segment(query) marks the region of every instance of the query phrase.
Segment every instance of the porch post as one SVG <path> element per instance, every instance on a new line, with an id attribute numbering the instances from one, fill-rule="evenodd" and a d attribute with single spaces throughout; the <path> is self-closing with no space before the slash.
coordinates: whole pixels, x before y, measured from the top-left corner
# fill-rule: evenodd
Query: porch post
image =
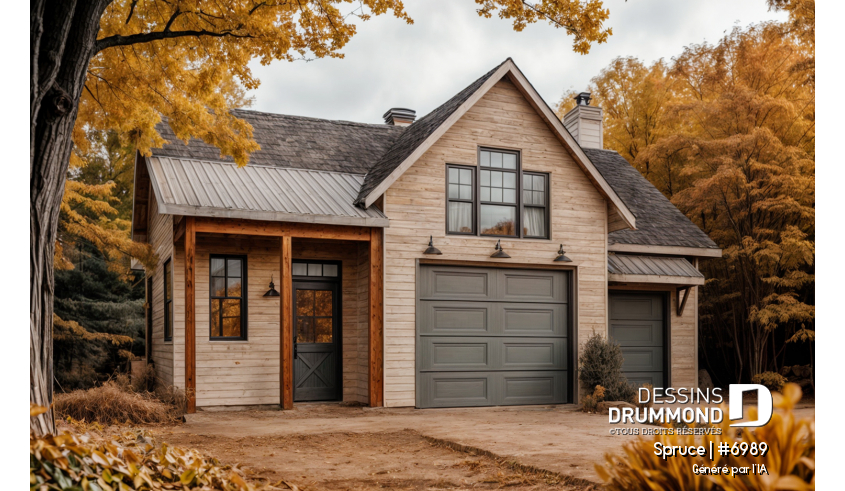
<path id="1" fill-rule="evenodd" d="M 369 391 L 369 407 L 379 407 L 384 405 L 383 392 L 384 383 L 383 378 L 383 293 L 383 249 L 382 242 L 383 230 L 378 227 L 372 227 L 369 245 L 369 261 L 370 265 L 369 278 L 369 381 L 368 385 Z"/>
<path id="2" fill-rule="evenodd" d="M 281 404 L 283 409 L 293 409 L 293 340 L 292 277 L 292 241 L 291 236 L 281 236 L 280 263 L 280 290 L 281 294 L 280 309 L 280 319 L 281 331 L 280 348 L 281 354 L 280 375 Z"/>
<path id="3" fill-rule="evenodd" d="M 195 305 L 195 263 L 196 241 L 196 231 L 194 217 L 186 216 L 185 221 L 184 253 L 185 267 L 185 390 L 187 401 L 187 413 L 196 413 L 196 379 L 195 375 L 196 365 L 196 349 L 195 320 L 196 316 Z"/>

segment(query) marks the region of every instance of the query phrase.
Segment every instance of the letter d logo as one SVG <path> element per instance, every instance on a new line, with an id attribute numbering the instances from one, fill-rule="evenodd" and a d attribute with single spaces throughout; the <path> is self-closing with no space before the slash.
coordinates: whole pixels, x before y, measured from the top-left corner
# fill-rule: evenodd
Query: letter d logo
<path id="1" fill-rule="evenodd" d="M 770 392 L 765 386 L 757 384 L 731 384 L 729 387 L 729 417 L 730 421 L 743 419 L 743 408 L 742 401 L 744 392 L 756 390 L 757 394 L 758 415 L 758 419 L 755 421 L 736 423 L 729 425 L 732 427 L 758 427 L 763 426 L 768 423 L 772 416 L 773 408 L 773 400 Z"/>

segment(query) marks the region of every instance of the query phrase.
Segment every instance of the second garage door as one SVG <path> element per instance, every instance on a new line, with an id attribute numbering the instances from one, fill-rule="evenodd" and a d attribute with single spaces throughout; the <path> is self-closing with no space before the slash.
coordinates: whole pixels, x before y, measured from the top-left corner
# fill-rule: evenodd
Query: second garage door
<path id="1" fill-rule="evenodd" d="M 622 372 L 635 387 L 650 383 L 653 387 L 665 387 L 666 377 L 665 355 L 666 337 L 664 305 L 664 294 L 645 292 L 610 292 L 610 335 L 621 347 L 624 359 Z"/>
<path id="2" fill-rule="evenodd" d="M 569 333 L 569 305 L 570 273 L 565 271 L 523 270 L 425 265 L 420 268 L 417 310 L 416 386 L 418 407 L 450 407 L 565 403 L 570 400 Z"/>

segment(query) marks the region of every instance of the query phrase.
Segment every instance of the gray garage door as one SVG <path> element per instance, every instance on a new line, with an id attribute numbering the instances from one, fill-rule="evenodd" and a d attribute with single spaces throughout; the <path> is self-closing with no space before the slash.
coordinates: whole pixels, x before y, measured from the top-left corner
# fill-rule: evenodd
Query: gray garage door
<path id="1" fill-rule="evenodd" d="M 624 357 L 623 372 L 630 382 L 637 387 L 647 383 L 655 387 L 664 387 L 665 375 L 664 358 L 665 354 L 664 301 L 664 293 L 647 293 L 611 292 L 610 297 L 610 333 L 612 338 L 620 344 Z"/>
<path id="2" fill-rule="evenodd" d="M 568 307 L 569 272 L 444 266 L 421 266 L 418 296 L 416 357 L 417 363 L 417 407 L 449 407 L 564 403 L 569 399 Z"/>

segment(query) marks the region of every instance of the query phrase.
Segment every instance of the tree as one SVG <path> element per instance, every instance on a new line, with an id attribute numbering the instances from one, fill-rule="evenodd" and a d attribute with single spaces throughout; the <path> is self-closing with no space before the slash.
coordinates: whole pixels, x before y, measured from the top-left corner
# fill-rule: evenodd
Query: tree
<path id="1" fill-rule="evenodd" d="M 74 144 L 85 147 L 84 136 L 88 130 L 115 130 L 143 153 L 164 142 L 154 127 L 165 117 L 179 139 L 199 138 L 214 145 L 241 165 L 247 164 L 249 153 L 259 148 L 252 138 L 252 128 L 228 111 L 238 103 L 230 97 L 232 83 L 253 90 L 259 83 L 248 67 L 254 58 L 265 64 L 275 60 L 293 60 L 307 56 L 336 57 L 358 29 L 351 20 L 389 13 L 411 24 L 400 0 L 304 0 L 296 3 L 250 0 L 216 2 L 209 0 L 166 1 L 162 0 L 34 0 L 31 4 L 30 80 L 31 258 L 30 371 L 31 403 L 47 406 L 52 402 L 52 317 L 54 249 L 66 173 Z M 601 28 L 608 14 L 599 1 L 543 0 L 537 3 L 512 0 L 478 0 L 478 14 L 488 17 L 497 10 L 502 18 L 514 19 L 514 29 L 521 30 L 526 24 L 546 20 L 575 36 L 574 50 L 586 53 L 591 42 L 604 42 L 611 30 Z M 54 430 L 51 411 L 30 420 L 36 434 Z M 345 13 L 341 7 L 357 5 Z"/>

